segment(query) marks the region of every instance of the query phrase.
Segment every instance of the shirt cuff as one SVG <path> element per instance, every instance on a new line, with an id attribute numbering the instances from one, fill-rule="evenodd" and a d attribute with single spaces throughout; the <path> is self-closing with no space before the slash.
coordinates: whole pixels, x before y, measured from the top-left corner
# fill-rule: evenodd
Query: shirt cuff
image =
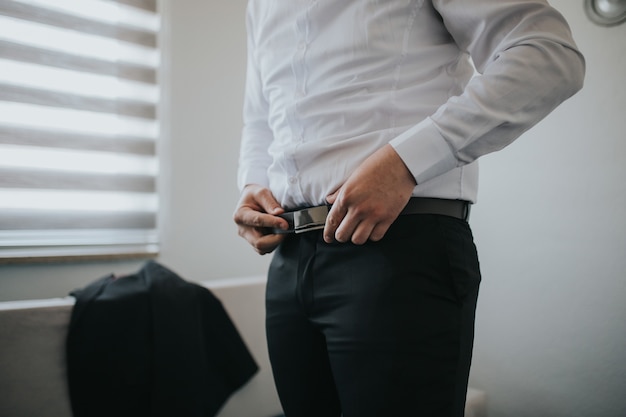
<path id="1" fill-rule="evenodd" d="M 270 187 L 269 186 L 269 181 L 267 177 L 267 173 L 266 169 L 259 168 L 255 169 L 240 169 L 238 176 L 238 187 L 241 192 L 245 186 L 249 184 L 255 184 L 260 185 L 266 188 Z"/>
<path id="2" fill-rule="evenodd" d="M 451 170 L 457 167 L 458 162 L 451 148 L 435 126 L 432 119 L 428 118 L 421 122 L 390 141 L 391 146 L 393 147 L 408 168 L 418 184 L 420 184 Z"/>

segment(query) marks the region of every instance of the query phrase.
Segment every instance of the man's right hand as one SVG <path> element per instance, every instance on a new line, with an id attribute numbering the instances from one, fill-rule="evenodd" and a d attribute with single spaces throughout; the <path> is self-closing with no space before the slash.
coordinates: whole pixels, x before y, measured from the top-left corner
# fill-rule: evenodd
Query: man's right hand
<path id="1" fill-rule="evenodd" d="M 262 255 L 272 252 L 282 241 L 286 235 L 270 233 L 272 228 L 287 229 L 288 225 L 287 221 L 277 216 L 284 213 L 284 209 L 278 203 L 269 189 L 256 184 L 248 184 L 243 190 L 235 212 L 233 218 L 238 227 L 238 231 L 239 235 L 248 241 L 257 252 Z"/>

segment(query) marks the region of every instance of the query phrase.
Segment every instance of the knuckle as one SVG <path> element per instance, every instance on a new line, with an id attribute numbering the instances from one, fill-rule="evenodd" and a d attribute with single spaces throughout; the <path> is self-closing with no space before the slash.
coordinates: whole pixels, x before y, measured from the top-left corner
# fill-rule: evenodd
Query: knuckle
<path id="1" fill-rule="evenodd" d="M 256 213 L 251 219 L 251 225 L 258 227 L 262 226 L 262 219 L 260 214 Z"/>
<path id="2" fill-rule="evenodd" d="M 267 248 L 263 245 L 256 243 L 258 244 L 254 244 L 253 247 L 256 252 L 261 255 L 265 255 L 267 252 Z"/>
<path id="3" fill-rule="evenodd" d="M 363 215 L 374 219 L 379 219 L 385 215 L 385 209 L 379 206 L 372 206 L 363 210 Z"/>
<path id="4" fill-rule="evenodd" d="M 326 223 L 331 227 L 333 227 L 333 228 L 337 226 L 337 221 L 334 216 L 328 216 L 327 219 Z"/>
<path id="5" fill-rule="evenodd" d="M 250 242 L 253 248 L 258 252 L 262 250 L 263 249 L 263 245 L 257 240 Z"/>
<path id="6" fill-rule="evenodd" d="M 360 206 L 355 206 L 352 211 L 353 216 L 359 219 L 365 218 L 370 212 L 371 211 L 367 208 L 359 205 Z"/>

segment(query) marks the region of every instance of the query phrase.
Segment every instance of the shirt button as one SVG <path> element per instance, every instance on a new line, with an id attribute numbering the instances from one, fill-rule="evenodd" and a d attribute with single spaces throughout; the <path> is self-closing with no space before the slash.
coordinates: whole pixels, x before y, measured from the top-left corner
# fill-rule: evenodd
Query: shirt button
<path id="1" fill-rule="evenodd" d="M 306 45 L 306 43 L 302 41 L 298 43 L 297 48 L 299 50 L 304 50 Z"/>
<path id="2" fill-rule="evenodd" d="M 297 178 L 295 177 L 290 177 L 288 181 L 289 181 L 290 185 L 291 183 L 292 185 L 297 183 Z"/>

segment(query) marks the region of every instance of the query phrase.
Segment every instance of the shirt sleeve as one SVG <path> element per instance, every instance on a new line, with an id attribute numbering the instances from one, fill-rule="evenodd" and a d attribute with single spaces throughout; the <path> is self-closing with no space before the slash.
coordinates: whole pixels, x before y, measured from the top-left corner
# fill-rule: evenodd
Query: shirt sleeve
<path id="1" fill-rule="evenodd" d="M 250 16 L 250 10 L 248 10 L 246 25 L 247 29 L 247 66 L 243 113 L 243 123 L 238 170 L 238 186 L 241 191 L 247 184 L 257 184 L 267 187 L 269 183 L 267 176 L 267 170 L 272 161 L 268 151 L 269 147 L 273 140 L 273 134 L 268 124 L 269 116 L 269 106 L 264 95 L 260 76 L 254 55 L 254 30 Z"/>
<path id="2" fill-rule="evenodd" d="M 472 162 L 481 156 L 505 147 L 547 115 L 562 102 L 581 89 L 585 70 L 585 63 L 573 40 L 567 23 L 561 14 L 544 1 L 510 0 L 436 0 L 432 3 L 442 17 L 443 23 L 461 50 L 469 53 L 479 74 L 471 80 L 461 95 L 452 97 L 431 116 L 392 140 L 391 144 L 403 160 L 419 184 L 455 168 Z"/>

